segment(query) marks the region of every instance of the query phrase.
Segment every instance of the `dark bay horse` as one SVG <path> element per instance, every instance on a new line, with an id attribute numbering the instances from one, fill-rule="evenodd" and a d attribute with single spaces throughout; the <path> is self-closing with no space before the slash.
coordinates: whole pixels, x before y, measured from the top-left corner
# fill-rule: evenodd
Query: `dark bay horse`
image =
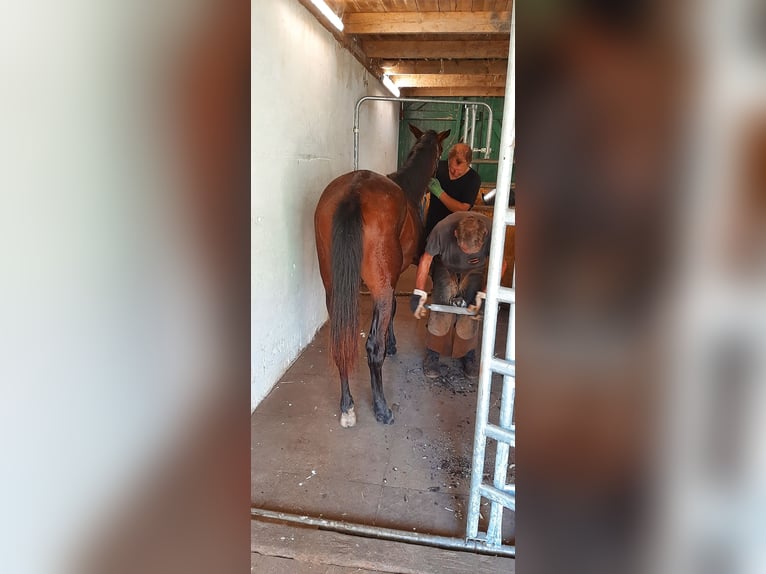
<path id="1" fill-rule="evenodd" d="M 366 343 L 367 360 L 370 372 L 374 411 L 377 421 L 386 424 L 393 423 L 393 415 L 387 404 L 382 387 L 382 366 L 386 355 L 396 354 L 396 343 L 392 322 L 396 308 L 394 289 L 401 273 L 411 264 L 416 264 L 424 248 L 424 229 L 420 214 L 420 204 L 442 152 L 442 142 L 451 132 L 422 131 L 411 124 L 410 129 L 417 140 L 402 168 L 387 177 L 364 169 L 348 173 L 333 180 L 322 193 L 315 212 L 315 231 L 317 252 L 330 320 L 331 353 L 339 371 L 341 387 L 341 427 L 353 427 L 356 421 L 353 401 L 349 388 L 348 375 L 355 365 L 359 332 L 358 302 L 361 278 L 368 287 L 373 301 L 373 316 Z"/>

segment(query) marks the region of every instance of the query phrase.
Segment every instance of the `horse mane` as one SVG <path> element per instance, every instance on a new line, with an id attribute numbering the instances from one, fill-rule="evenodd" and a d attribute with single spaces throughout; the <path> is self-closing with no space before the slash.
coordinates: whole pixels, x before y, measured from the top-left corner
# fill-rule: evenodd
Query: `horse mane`
<path id="1" fill-rule="evenodd" d="M 433 167 L 434 157 L 430 150 L 438 149 L 440 144 L 437 133 L 433 130 L 427 130 L 413 147 L 401 168 L 388 176 L 403 189 L 408 200 L 412 201 L 415 205 L 419 205 L 426 190 L 428 183 L 433 176 Z"/>

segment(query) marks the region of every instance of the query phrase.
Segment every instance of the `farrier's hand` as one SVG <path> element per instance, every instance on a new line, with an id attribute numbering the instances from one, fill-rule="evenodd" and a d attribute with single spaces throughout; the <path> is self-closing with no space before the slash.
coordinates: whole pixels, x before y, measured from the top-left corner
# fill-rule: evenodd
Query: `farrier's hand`
<path id="1" fill-rule="evenodd" d="M 477 291 L 474 303 L 467 308 L 467 309 L 476 313 L 471 318 L 478 320 L 482 316 L 484 308 L 484 302 L 486 299 L 486 293 L 482 291 Z"/>
<path id="2" fill-rule="evenodd" d="M 431 178 L 428 185 L 428 189 L 432 195 L 438 198 L 444 191 L 441 186 L 439 180 L 435 178 Z"/>
<path id="3" fill-rule="evenodd" d="M 414 289 L 410 301 L 410 307 L 413 314 L 416 319 L 420 319 L 425 315 L 426 311 L 424 306 L 427 298 L 427 293 L 419 289 Z"/>

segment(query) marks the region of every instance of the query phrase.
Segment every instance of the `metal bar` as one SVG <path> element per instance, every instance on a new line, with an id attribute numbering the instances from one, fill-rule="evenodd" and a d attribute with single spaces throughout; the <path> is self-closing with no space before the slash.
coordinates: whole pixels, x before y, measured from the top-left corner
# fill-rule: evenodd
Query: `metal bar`
<path id="1" fill-rule="evenodd" d="M 492 363 L 495 339 L 498 308 L 498 290 L 500 283 L 507 217 L 504 213 L 509 199 L 515 139 L 515 1 L 512 7 L 512 14 L 508 64 L 498 169 L 497 193 L 495 205 L 502 208 L 495 210 L 492 225 L 492 240 L 488 267 L 487 296 L 481 353 L 479 383 L 477 393 L 476 422 L 473 451 L 471 481 L 466 527 L 466 538 L 475 539 L 478 535 L 478 530 L 481 496 L 486 487 L 482 485 L 482 480 L 486 447 L 486 427 L 488 416 L 492 374 L 490 367 Z M 513 504 L 515 510 L 515 497 L 505 495 L 501 503 L 506 501 Z"/>
<path id="2" fill-rule="evenodd" d="M 483 497 L 502 505 L 512 510 L 515 510 L 515 493 L 507 492 L 486 484 L 481 484 L 479 488 L 479 494 Z"/>
<path id="3" fill-rule="evenodd" d="M 508 428 L 504 428 L 487 422 L 486 429 L 486 436 L 505 444 L 515 445 L 515 430 Z"/>
<path id="4" fill-rule="evenodd" d="M 469 108 L 468 104 L 463 107 L 463 117 L 464 121 L 463 126 L 463 134 L 462 141 L 465 142 L 468 140 L 468 133 L 469 129 L 468 124 L 468 118 L 469 114 L 468 112 Z"/>
<path id="5" fill-rule="evenodd" d="M 488 121 L 489 127 L 486 140 L 486 144 L 485 159 L 489 157 L 490 151 L 493 115 L 491 106 L 484 102 L 476 102 L 461 100 L 427 99 L 429 98 L 402 98 L 382 96 L 364 96 L 358 100 L 355 107 L 353 128 L 354 138 L 354 170 L 358 170 L 359 138 L 359 111 L 362 104 L 367 101 L 419 102 L 423 103 L 458 104 L 462 105 L 473 104 L 485 106 L 489 113 L 489 117 Z"/>
<path id="6" fill-rule="evenodd" d="M 440 121 L 455 121 L 456 118 L 452 116 L 438 117 L 432 117 L 428 116 L 420 117 L 414 117 L 412 114 L 408 116 L 410 119 Z M 410 110 L 410 114 L 411 112 L 414 110 Z"/>
<path id="7" fill-rule="evenodd" d="M 498 301 L 502 303 L 510 303 L 515 304 L 515 289 L 501 286 L 498 289 Z"/>
<path id="8" fill-rule="evenodd" d="M 516 332 L 516 322 L 515 281 L 515 265 L 512 277 L 512 281 L 513 301 L 511 305 L 509 305 L 509 318 L 508 335 L 506 343 L 506 358 L 515 364 L 516 354 L 515 355 Z M 514 394 L 515 396 L 515 379 L 513 383 Z"/>
<path id="9" fill-rule="evenodd" d="M 424 306 L 430 310 L 436 312 L 442 312 L 454 314 L 459 315 L 466 315 L 473 316 L 477 315 L 477 312 L 466 307 L 461 307 L 454 305 L 428 304 Z"/>
<path id="10" fill-rule="evenodd" d="M 489 361 L 489 368 L 494 372 L 513 377 L 515 376 L 515 363 L 507 360 L 495 357 L 491 357 Z"/>
<path id="11" fill-rule="evenodd" d="M 510 226 L 516 224 L 515 212 L 515 208 L 509 208 L 504 212 L 505 225 Z M 507 204 L 507 196 L 505 203 L 499 205 L 506 206 Z M 497 200 L 494 204 L 498 205 Z"/>
<path id="12" fill-rule="evenodd" d="M 465 540 L 457 538 L 378 527 L 356 524 L 334 520 L 299 515 L 283 512 L 272 511 L 251 506 L 251 520 L 260 517 L 286 522 L 315 526 L 321 529 L 376 538 L 410 543 L 498 556 L 515 557 L 515 546 L 504 545 L 490 547 L 478 540 Z"/>
<path id="13" fill-rule="evenodd" d="M 476 106 L 474 103 L 471 107 L 471 126 L 470 141 L 469 145 L 472 151 L 474 147 L 475 138 L 476 124 Z"/>

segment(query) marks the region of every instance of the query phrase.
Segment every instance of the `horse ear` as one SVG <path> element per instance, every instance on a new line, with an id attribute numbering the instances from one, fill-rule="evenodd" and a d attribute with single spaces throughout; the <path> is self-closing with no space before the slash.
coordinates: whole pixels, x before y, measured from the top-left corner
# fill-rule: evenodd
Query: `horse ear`
<path id="1" fill-rule="evenodd" d="M 411 124 L 408 124 L 410 129 L 410 130 L 415 137 L 418 141 L 423 134 L 424 133 L 420 129 L 415 126 Z"/>
<path id="2" fill-rule="evenodd" d="M 441 132 L 438 134 L 438 138 L 440 142 L 444 141 L 449 135 L 451 132 L 451 130 L 449 128 L 448 130 Z"/>

